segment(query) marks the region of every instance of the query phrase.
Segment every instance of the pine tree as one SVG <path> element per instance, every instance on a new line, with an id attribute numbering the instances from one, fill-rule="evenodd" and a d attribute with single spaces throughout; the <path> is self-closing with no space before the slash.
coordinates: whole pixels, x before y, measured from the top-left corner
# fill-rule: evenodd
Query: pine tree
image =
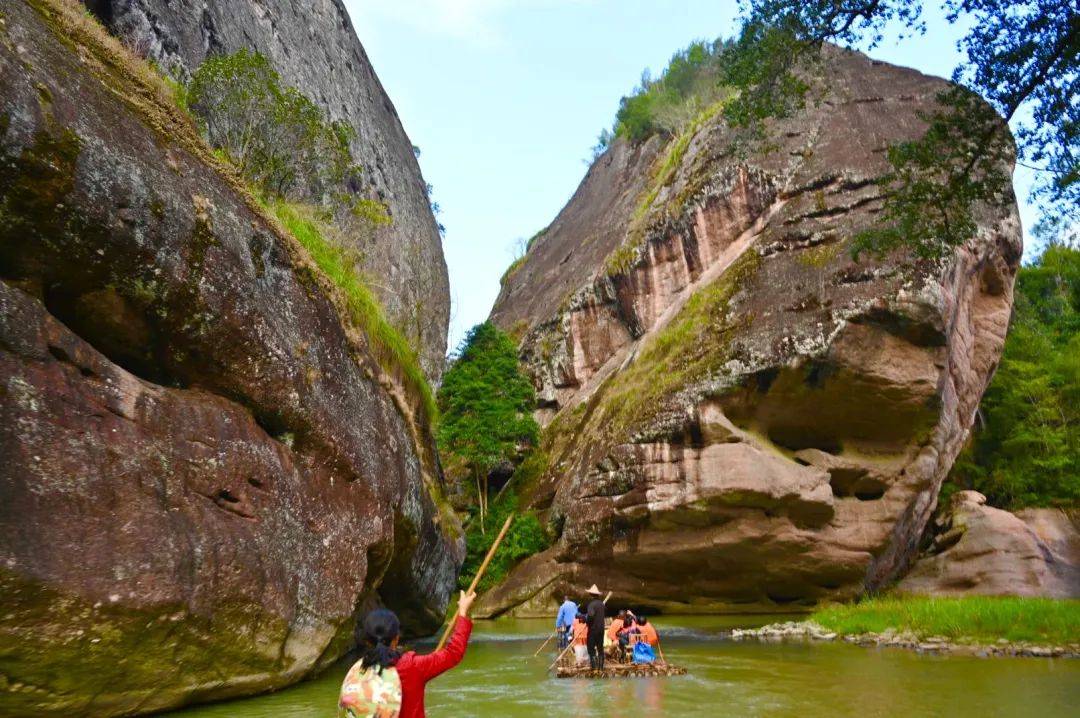
<path id="1" fill-rule="evenodd" d="M 487 507 L 487 475 L 502 462 L 512 460 L 538 441 L 539 429 L 531 413 L 535 405 L 535 394 L 531 383 L 520 371 L 515 347 L 511 339 L 491 323 L 487 322 L 471 328 L 459 350 L 457 357 L 445 375 L 438 396 L 441 418 L 438 434 L 440 448 L 445 456 L 466 466 L 471 479 L 475 482 L 482 526 Z"/>

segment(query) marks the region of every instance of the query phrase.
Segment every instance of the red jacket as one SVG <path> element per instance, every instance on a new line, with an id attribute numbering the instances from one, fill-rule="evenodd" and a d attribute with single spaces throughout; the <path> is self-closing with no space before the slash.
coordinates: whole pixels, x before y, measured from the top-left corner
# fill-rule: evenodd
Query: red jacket
<path id="1" fill-rule="evenodd" d="M 411 651 L 402 655 L 395 665 L 402 687 L 402 698 L 400 718 L 425 718 L 424 697 L 425 686 L 428 681 L 457 665 L 463 658 L 473 625 L 468 617 L 457 617 L 452 635 L 447 646 L 443 649 L 426 655 L 419 655 Z"/>

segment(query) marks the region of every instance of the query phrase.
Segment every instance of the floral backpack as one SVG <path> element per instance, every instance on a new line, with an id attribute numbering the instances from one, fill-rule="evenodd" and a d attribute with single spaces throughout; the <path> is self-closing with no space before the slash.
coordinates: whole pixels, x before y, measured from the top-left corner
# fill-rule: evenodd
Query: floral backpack
<path id="1" fill-rule="evenodd" d="M 380 671 L 374 668 L 364 668 L 363 661 L 359 661 L 351 667 L 342 685 L 339 701 L 339 715 L 348 718 L 398 718 L 400 713 L 402 694 L 400 678 L 396 669 L 391 666 Z"/>

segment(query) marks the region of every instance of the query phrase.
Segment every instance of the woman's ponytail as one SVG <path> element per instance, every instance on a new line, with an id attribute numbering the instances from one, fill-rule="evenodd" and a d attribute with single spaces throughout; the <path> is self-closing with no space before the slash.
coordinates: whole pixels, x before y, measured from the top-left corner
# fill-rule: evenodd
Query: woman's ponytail
<path id="1" fill-rule="evenodd" d="M 393 648 L 393 644 L 400 632 L 400 625 L 399 620 L 393 612 L 387 609 L 377 609 L 368 613 L 363 622 L 363 633 L 361 643 L 361 657 L 364 666 L 369 668 L 377 667 L 377 671 L 381 674 L 382 670 L 396 664 L 401 654 Z"/>

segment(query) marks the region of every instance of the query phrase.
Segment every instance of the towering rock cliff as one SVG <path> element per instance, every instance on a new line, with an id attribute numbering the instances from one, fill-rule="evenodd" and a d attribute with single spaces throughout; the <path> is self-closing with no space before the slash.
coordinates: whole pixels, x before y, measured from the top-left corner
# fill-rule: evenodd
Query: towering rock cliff
<path id="1" fill-rule="evenodd" d="M 525 562 L 482 603 L 486 613 L 540 611 L 565 589 L 597 582 L 621 601 L 655 609 L 685 611 L 769 611 L 852 597 L 890 582 L 907 567 L 1003 348 L 1022 238 L 1012 196 L 1003 208 L 979 207 L 977 236 L 940 265 L 910 262 L 903 256 L 853 262 L 849 250 L 853 235 L 873 224 L 882 204 L 886 146 L 922 134 L 919 112 L 929 110 L 945 82 L 848 52 L 830 51 L 824 70 L 829 91 L 796 117 L 769 125 L 766 144 L 745 154 L 716 112 L 668 142 L 656 137 L 636 146 L 620 140 L 595 162 L 573 198 L 506 281 L 491 318 L 521 338 L 521 355 L 538 388 L 550 469 L 531 492 L 532 505 L 544 510 L 558 539 L 552 549 Z"/>
<path id="2" fill-rule="evenodd" d="M 344 218 L 343 233 L 352 239 L 360 260 L 391 320 L 420 347 L 425 370 L 437 382 L 444 362 L 450 303 L 448 279 L 438 230 L 412 145 L 355 32 L 341 0 L 84 0 L 85 5 L 126 45 L 182 80 L 209 55 L 232 53 L 244 48 L 265 54 L 288 86 L 296 87 L 327 112 L 332 120 L 348 122 L 357 132 L 351 144 L 352 155 L 362 168 L 365 189 L 387 205 L 393 223 L 381 228 L 358 227 Z"/>
<path id="3" fill-rule="evenodd" d="M 460 529 L 439 498 L 441 480 L 424 405 L 374 353 L 368 338 L 351 320 L 344 299 L 295 241 L 268 218 L 229 169 L 216 161 L 157 77 L 68 0 L 5 0 L 0 6 L 0 604 L 0 715 L 127 715 L 278 688 L 326 666 L 350 648 L 356 613 L 380 598 L 401 610 L 418 631 L 440 622 L 463 555 Z M 384 158 L 386 176 L 418 179 L 410 155 L 403 168 Z"/>

